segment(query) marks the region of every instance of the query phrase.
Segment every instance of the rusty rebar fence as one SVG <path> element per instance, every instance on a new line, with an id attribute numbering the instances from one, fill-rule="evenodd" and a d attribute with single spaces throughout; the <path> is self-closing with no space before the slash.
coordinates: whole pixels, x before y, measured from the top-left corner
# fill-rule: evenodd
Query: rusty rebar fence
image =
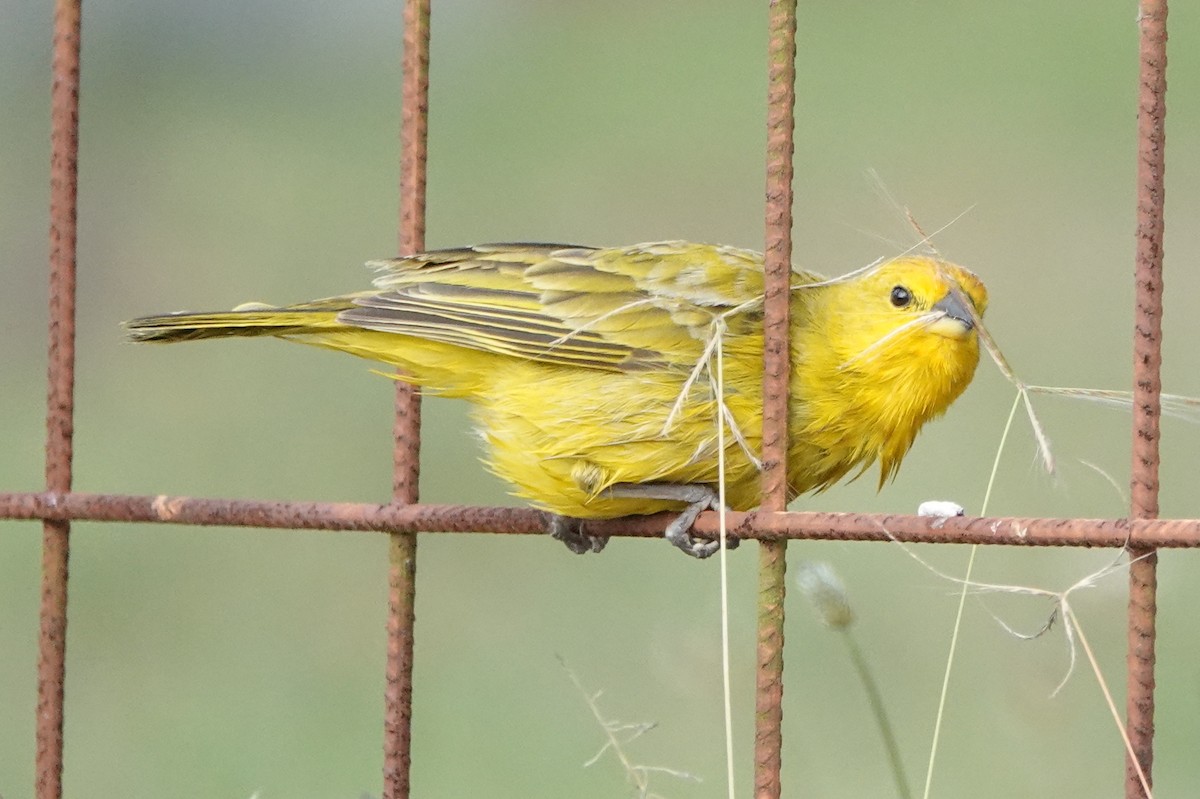
<path id="1" fill-rule="evenodd" d="M 415 531 L 392 531 L 389 543 L 389 590 L 387 632 L 383 790 L 384 797 L 406 797 L 410 794 L 411 730 L 416 583 L 417 537 Z M 400 207 L 398 225 L 398 249 L 401 254 L 417 253 L 424 248 L 430 36 L 430 0 L 405 2 L 404 17 L 400 186 Z M 420 431 L 420 393 L 412 386 L 397 380 L 395 397 L 393 499 L 395 504 L 413 506 L 418 502 Z"/>
<path id="2" fill-rule="evenodd" d="M 758 672 L 756 691 L 755 790 L 758 797 L 780 797 L 784 555 L 789 538 L 1053 546 L 1127 546 L 1131 556 L 1128 624 L 1127 725 L 1132 747 L 1148 779 L 1153 758 L 1156 591 L 1156 549 L 1200 546 L 1200 520 L 1158 520 L 1158 504 L 1166 33 L 1167 0 L 1140 2 L 1140 89 L 1138 105 L 1137 226 L 1132 501 L 1129 519 L 963 518 L 940 521 L 910 516 L 784 512 L 787 386 L 788 272 L 790 267 L 796 0 L 772 0 L 770 12 L 766 236 L 763 511 L 727 515 L 730 533 L 760 541 Z M 79 140 L 80 0 L 56 0 L 53 56 L 48 395 L 45 492 L 0 494 L 0 519 L 41 520 L 44 530 L 36 737 L 36 795 L 41 799 L 61 797 L 70 524 L 76 520 L 387 532 L 390 536 L 384 747 L 384 797 L 408 797 L 417 532 L 539 533 L 544 529 L 540 513 L 524 509 L 419 504 L 416 492 L 420 428 L 419 397 L 402 384 L 397 388 L 393 501 L 388 504 L 277 502 L 75 493 L 72 488 L 74 397 L 77 156 Z M 399 252 L 414 252 L 423 248 L 430 0 L 405 0 Z M 590 530 L 601 535 L 659 536 L 663 518 L 646 517 L 597 523 Z M 1131 760 L 1127 766 L 1126 797 L 1143 797 L 1143 785 Z M 706 512 L 695 525 L 699 533 L 716 534 L 717 516 Z"/>

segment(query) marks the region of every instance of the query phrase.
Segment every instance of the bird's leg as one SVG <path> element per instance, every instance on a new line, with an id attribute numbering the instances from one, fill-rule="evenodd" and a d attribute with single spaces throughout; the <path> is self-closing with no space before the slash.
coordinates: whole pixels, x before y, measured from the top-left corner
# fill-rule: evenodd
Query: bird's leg
<path id="1" fill-rule="evenodd" d="M 606 537 L 586 535 L 583 531 L 583 519 L 547 513 L 547 532 L 554 538 L 561 541 L 575 554 L 584 554 L 590 551 L 598 553 L 603 550 L 608 541 Z"/>
<path id="2" fill-rule="evenodd" d="M 703 484 L 653 483 L 615 483 L 609 490 L 612 497 L 619 498 L 667 500 L 689 503 L 687 507 L 665 529 L 664 536 L 678 548 L 687 554 L 700 559 L 706 558 L 718 551 L 720 547 L 719 540 L 698 539 L 691 535 L 691 528 L 700 513 L 709 509 L 721 511 L 718 494 L 711 486 Z M 740 539 L 726 535 L 726 547 L 732 549 L 738 545 Z"/>

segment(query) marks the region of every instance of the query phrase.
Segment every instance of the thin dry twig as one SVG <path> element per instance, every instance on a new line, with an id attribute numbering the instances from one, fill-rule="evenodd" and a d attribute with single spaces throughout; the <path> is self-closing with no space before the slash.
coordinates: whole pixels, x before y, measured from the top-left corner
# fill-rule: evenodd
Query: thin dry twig
<path id="1" fill-rule="evenodd" d="M 735 781 L 732 722 L 728 582 L 728 543 L 724 509 L 726 505 L 726 471 L 724 430 L 727 422 L 737 436 L 737 428 L 724 403 L 724 370 L 723 347 L 718 346 L 716 352 L 716 383 L 718 401 L 724 412 L 717 418 L 718 456 L 718 504 L 722 510 L 719 521 L 719 547 L 723 701 L 725 749 L 728 799 L 735 799 Z M 745 449 L 745 443 L 739 439 Z"/>
<path id="2" fill-rule="evenodd" d="M 1132 392 L 1115 390 L 1085 388 L 1026 385 L 1027 392 L 1087 401 L 1106 407 L 1127 411 L 1131 410 L 1133 402 Z M 1163 414 L 1192 423 L 1200 423 L 1200 398 L 1168 393 L 1163 393 L 1161 397 L 1161 409 Z"/>
<path id="3" fill-rule="evenodd" d="M 655 722 L 628 723 L 607 719 L 600 710 L 598 701 L 603 691 L 590 692 L 584 687 L 577 674 L 571 669 L 562 656 L 556 656 L 571 680 L 580 693 L 596 721 L 605 734 L 606 740 L 594 756 L 583 764 L 585 768 L 593 765 L 601 759 L 604 754 L 611 751 L 618 760 L 627 778 L 636 790 L 638 799 L 664 799 L 661 795 L 650 791 L 650 773 L 666 774 L 679 779 L 698 783 L 702 781 L 700 777 L 687 772 L 660 766 L 648 766 L 635 763 L 625 750 L 625 746 L 657 726 Z"/>
<path id="4" fill-rule="evenodd" d="M 1003 628 L 1022 641 L 1039 637 L 1051 628 L 1055 619 L 1061 617 L 1070 659 L 1066 673 L 1050 696 L 1056 696 L 1070 680 L 1077 662 L 1078 650 L 1082 649 L 1086 656 L 1132 762 L 1137 763 L 1128 734 L 1102 671 L 1086 638 L 1081 624 L 1070 603 L 1070 596 L 1076 591 L 1093 587 L 1102 579 L 1126 569 L 1123 548 L 1113 561 L 1081 578 L 1064 590 L 1058 591 L 1022 585 L 986 583 L 955 577 L 941 571 L 915 553 L 910 547 L 892 536 L 881 524 L 880 529 L 907 554 L 932 573 L 942 579 L 961 586 L 964 594 L 1004 593 L 1049 598 L 1055 605 L 1043 629 L 1031 635 L 1018 633 L 1008 624 L 989 612 Z M 1137 769 L 1140 782 L 1147 799 L 1153 799 L 1149 783 L 1139 764 Z M 1141 559 L 1136 557 L 1131 563 Z"/>

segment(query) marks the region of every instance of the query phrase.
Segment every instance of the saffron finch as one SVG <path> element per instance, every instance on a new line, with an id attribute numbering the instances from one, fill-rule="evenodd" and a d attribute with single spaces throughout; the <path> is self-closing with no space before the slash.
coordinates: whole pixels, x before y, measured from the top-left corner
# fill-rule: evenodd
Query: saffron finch
<path id="1" fill-rule="evenodd" d="M 229 336 L 270 336 L 336 350 L 399 367 L 399 379 L 473 403 L 476 422 L 489 451 L 486 464 L 521 496 L 550 514 L 549 531 L 575 551 L 600 550 L 605 540 L 586 536 L 583 520 L 678 511 L 665 536 L 686 553 L 706 558 L 719 544 L 691 536 L 690 527 L 701 510 L 717 507 L 719 421 L 727 425 L 724 472 L 728 505 L 739 511 L 756 506 L 760 488 L 763 258 L 756 252 L 715 245 L 665 241 L 613 249 L 544 244 L 496 244 L 428 252 L 369 264 L 380 272 L 371 290 L 287 306 L 247 304 L 228 312 L 167 314 L 131 320 L 126 326 L 135 341 L 170 342 Z M 922 426 L 945 411 L 971 381 L 980 356 L 975 326 L 986 309 L 986 287 L 971 271 L 938 259 L 906 255 L 834 280 L 792 269 L 788 478 L 790 497 L 828 487 L 852 471 L 857 476 L 878 461 L 881 487 L 895 473 Z M 718 396 L 713 360 L 719 347 L 723 365 L 723 395 Z"/>

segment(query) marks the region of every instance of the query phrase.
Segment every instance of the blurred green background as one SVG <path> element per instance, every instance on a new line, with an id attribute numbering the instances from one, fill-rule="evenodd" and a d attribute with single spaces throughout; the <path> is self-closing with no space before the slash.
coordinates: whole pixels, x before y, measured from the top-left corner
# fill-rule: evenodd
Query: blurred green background
<path id="1" fill-rule="evenodd" d="M 389 494 L 391 384 L 354 359 L 264 340 L 148 349 L 122 343 L 120 320 L 162 310 L 225 308 L 246 300 L 298 301 L 367 285 L 361 261 L 395 253 L 400 16 L 396 3 L 134 2 L 85 6 L 79 256 L 80 309 L 76 486 L 84 491 L 382 502 Z M 1122 389 L 1130 384 L 1137 28 L 1133 2 L 802 3 L 799 31 L 795 259 L 809 268 L 840 273 L 912 244 L 912 231 L 865 174 L 872 168 L 929 231 L 972 209 L 936 239 L 943 254 L 981 273 L 991 289 L 990 329 L 1029 382 Z M 65 785 L 67 796 L 352 797 L 379 793 L 387 546 L 383 535 L 76 524 L 72 548 Z M 556 240 L 607 245 L 680 237 L 762 248 L 766 3 L 434 0 L 427 244 L 432 247 L 496 240 Z M 717 564 L 691 562 L 662 542 L 617 540 L 602 556 L 579 558 L 539 537 L 425 535 L 420 542 L 413 782 L 416 797 L 627 796 L 630 790 L 611 756 L 583 770 L 603 736 L 554 655 L 564 656 L 612 718 L 660 724 L 628 748 L 635 761 L 699 774 L 701 785 L 655 776 L 651 787 L 669 797 L 724 796 Z M 1083 667 L 1051 698 L 1070 661 L 1061 626 L 1031 643 L 1011 638 L 988 615 L 1034 630 L 1050 610 L 1042 601 L 970 601 L 934 785 L 936 797 L 1121 796 L 1122 746 L 1091 674 Z M 42 468 L 50 4 L 2 0 L 0 36 L 0 346 L 1 490 L 37 490 Z M 954 590 L 891 545 L 794 543 L 789 557 L 830 560 L 850 585 L 859 641 L 876 667 L 911 775 L 923 775 L 955 605 Z M 892 795 L 878 736 L 841 646 L 793 593 L 788 600 L 784 794 L 829 797 Z M 1200 9 L 1178 3 L 1171 18 L 1165 385 L 1169 391 L 1200 396 L 1194 349 L 1200 249 Z M 1129 414 L 1046 399 L 1038 402 L 1061 465 L 1053 479 L 1038 471 L 1027 424 L 1019 423 L 1001 466 L 991 513 L 1119 517 L 1126 503 L 1083 459 L 1128 482 Z M 922 436 L 897 481 L 876 494 L 873 477 L 796 503 L 797 508 L 908 512 L 926 498 L 954 499 L 977 513 L 1013 390 L 985 363 L 970 391 Z M 1200 627 L 1197 553 L 1171 551 L 1161 559 L 1157 794 L 1189 796 L 1200 781 Z M 31 792 L 40 527 L 0 522 L 0 794 L 9 799 Z M 505 488 L 479 468 L 464 406 L 436 399 L 427 403 L 421 492 L 428 502 L 505 503 Z M 754 546 L 731 556 L 736 753 L 740 793 L 749 796 L 753 685 Z M 1111 560 L 1113 552 L 983 550 L 978 578 L 1061 589 Z M 1125 583 L 1119 573 L 1076 597 L 1076 608 L 1119 702 L 1123 684 Z M 1196 517 L 1196 427 L 1168 419 L 1163 450 L 1162 514 Z M 941 569 L 961 570 L 966 547 L 918 548 Z"/>

